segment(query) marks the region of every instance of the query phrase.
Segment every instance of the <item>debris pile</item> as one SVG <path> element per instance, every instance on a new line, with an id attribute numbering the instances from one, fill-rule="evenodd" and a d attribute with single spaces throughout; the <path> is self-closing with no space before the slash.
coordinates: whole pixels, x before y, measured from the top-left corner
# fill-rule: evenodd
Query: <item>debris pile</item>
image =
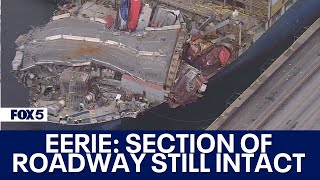
<path id="1" fill-rule="evenodd" d="M 101 123 L 127 117 L 136 118 L 139 113 L 166 102 L 173 108 L 195 102 L 207 88 L 206 81 L 236 59 L 242 47 L 242 27 L 246 27 L 237 11 L 230 12 L 226 18 L 217 20 L 215 15 L 205 17 L 194 14 L 194 18 L 190 18 L 190 11 L 152 1 L 130 0 L 109 1 L 101 0 L 99 1 L 87 1 L 83 4 L 79 3 L 85 1 L 64 1 L 46 26 L 34 29 L 27 34 L 19 37 L 16 42 L 18 49 L 12 64 L 14 73 L 20 81 L 30 88 L 30 102 L 32 107 L 47 107 L 51 122 L 71 125 Z"/>

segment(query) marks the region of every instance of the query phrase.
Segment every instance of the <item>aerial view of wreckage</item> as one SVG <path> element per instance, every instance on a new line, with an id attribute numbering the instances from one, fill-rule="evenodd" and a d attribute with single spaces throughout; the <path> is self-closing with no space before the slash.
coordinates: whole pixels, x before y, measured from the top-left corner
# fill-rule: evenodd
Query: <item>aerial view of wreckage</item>
<path id="1" fill-rule="evenodd" d="M 225 9 L 217 11 L 208 9 L 193 12 L 185 7 L 177 7 L 174 0 L 169 3 L 156 3 L 152 1 L 124 0 L 117 3 L 111 3 L 96 1 L 87 1 L 82 4 L 65 4 L 59 7 L 49 23 L 43 26 L 32 29 L 28 34 L 22 35 L 16 40 L 17 48 L 16 55 L 12 63 L 13 71 L 18 80 L 30 89 L 30 107 L 48 107 L 49 122 L 67 125 L 82 125 L 108 122 L 127 117 L 136 118 L 139 113 L 166 102 L 171 108 L 177 108 L 197 101 L 206 90 L 208 80 L 231 63 L 236 60 L 239 55 L 248 49 L 253 42 L 264 29 L 258 17 L 240 13 L 236 10 Z"/>

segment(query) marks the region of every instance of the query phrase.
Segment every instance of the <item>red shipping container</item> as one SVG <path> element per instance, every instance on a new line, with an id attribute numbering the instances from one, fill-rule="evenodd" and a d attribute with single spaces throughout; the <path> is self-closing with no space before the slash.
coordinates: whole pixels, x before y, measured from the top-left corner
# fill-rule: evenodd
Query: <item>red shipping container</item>
<path id="1" fill-rule="evenodd" d="M 141 5 L 142 5 L 141 0 L 131 0 L 130 8 L 129 12 L 128 29 L 128 30 L 132 32 L 133 31 L 135 31 L 138 24 L 139 17 L 140 13 Z"/>

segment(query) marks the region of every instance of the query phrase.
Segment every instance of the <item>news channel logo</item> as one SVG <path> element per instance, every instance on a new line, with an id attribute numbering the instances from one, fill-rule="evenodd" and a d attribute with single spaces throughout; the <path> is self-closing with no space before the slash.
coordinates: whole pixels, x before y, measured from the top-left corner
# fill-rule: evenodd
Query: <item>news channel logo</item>
<path id="1" fill-rule="evenodd" d="M 47 122 L 48 120 L 47 108 L 1 108 L 0 111 L 0 122 Z"/>

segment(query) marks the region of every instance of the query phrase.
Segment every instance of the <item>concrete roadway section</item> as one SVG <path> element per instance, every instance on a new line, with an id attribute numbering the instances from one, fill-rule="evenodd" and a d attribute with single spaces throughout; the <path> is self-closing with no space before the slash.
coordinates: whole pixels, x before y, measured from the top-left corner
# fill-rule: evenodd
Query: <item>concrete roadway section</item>
<path id="1" fill-rule="evenodd" d="M 107 31 L 103 25 L 99 23 L 89 21 L 88 19 L 84 20 L 69 18 L 49 22 L 46 26 L 34 30 L 31 37 L 36 40 L 26 45 L 24 51 L 25 53 L 23 61 L 23 68 L 28 67 L 39 61 L 40 62 L 65 59 L 65 61 L 79 60 L 80 61 L 90 61 L 94 59 L 111 64 L 132 74 L 147 81 L 160 85 L 164 85 L 171 60 L 179 36 L 180 30 L 152 31 L 146 31 L 143 38 L 142 36 L 142 32 L 134 34 L 123 33 L 117 34 Z M 129 52 L 124 48 L 120 48 L 116 46 L 104 45 L 100 43 L 77 41 L 63 39 L 48 41 L 44 40 L 48 37 L 56 36 L 59 35 L 67 35 L 87 37 L 100 39 L 102 42 L 111 41 L 124 44 L 127 48 L 131 48 L 140 52 L 150 52 L 162 54 L 160 56 L 139 56 L 136 54 Z"/>
<path id="2" fill-rule="evenodd" d="M 320 18 L 318 20 L 263 74 L 212 124 L 208 129 L 211 130 L 320 130 Z"/>

